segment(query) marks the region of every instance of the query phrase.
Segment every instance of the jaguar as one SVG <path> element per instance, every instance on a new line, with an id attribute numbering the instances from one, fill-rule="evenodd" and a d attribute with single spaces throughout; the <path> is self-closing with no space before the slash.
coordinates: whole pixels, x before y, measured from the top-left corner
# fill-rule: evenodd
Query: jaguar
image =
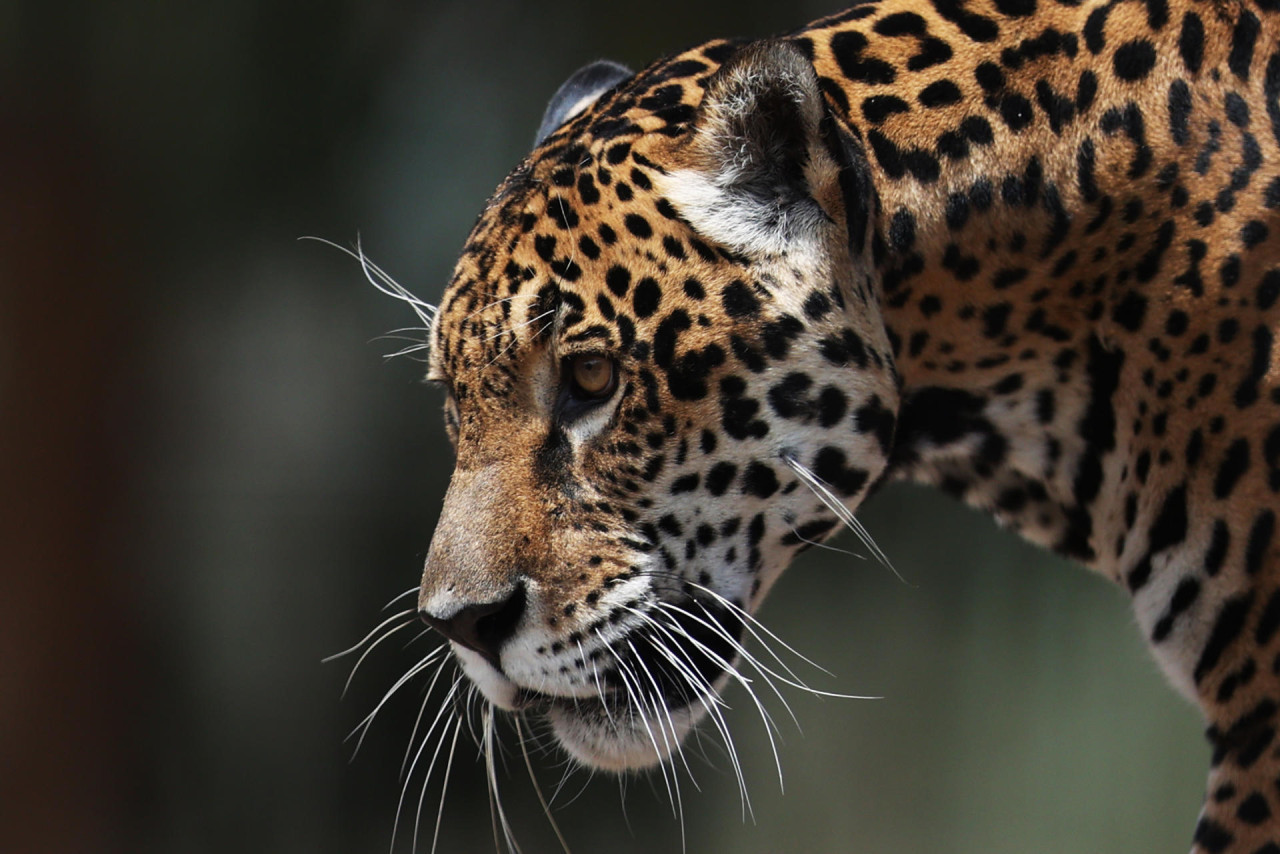
<path id="1" fill-rule="evenodd" d="M 721 692 L 750 670 L 771 667 L 743 645 L 769 636 L 753 614 L 797 552 L 859 522 L 853 512 L 883 483 L 905 479 L 937 486 L 1032 541 L 1080 562 L 1121 587 L 1167 680 L 1202 711 L 1212 755 L 1203 809 L 1190 833 L 1194 852 L 1280 853 L 1280 593 L 1276 508 L 1280 486 L 1280 239 L 1280 47 L 1280 0 L 870 0 L 776 39 L 706 42 L 635 72 L 603 60 L 574 73 L 550 101 L 531 152 L 500 185 L 480 214 L 429 328 L 427 379 L 445 389 L 445 419 L 456 462 L 412 611 L 441 635 L 487 710 L 542 718 L 575 763 L 612 772 L 672 764 L 700 721 L 723 727 Z"/>

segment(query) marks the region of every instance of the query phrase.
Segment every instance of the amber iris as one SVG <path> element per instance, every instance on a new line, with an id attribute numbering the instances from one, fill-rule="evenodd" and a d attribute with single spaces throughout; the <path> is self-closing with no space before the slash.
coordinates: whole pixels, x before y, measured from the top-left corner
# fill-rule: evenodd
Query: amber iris
<path id="1" fill-rule="evenodd" d="M 616 369 L 612 360 L 600 355 L 589 354 L 571 357 L 569 368 L 575 392 L 582 398 L 602 399 L 611 395 L 616 386 Z"/>

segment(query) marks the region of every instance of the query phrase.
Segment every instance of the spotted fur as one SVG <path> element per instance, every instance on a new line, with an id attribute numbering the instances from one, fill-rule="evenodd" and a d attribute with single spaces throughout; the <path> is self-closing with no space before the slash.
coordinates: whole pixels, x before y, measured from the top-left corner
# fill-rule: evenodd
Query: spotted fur
<path id="1" fill-rule="evenodd" d="M 630 75 L 615 65 L 584 74 L 551 105 L 537 149 L 500 185 L 469 237 L 433 328 L 429 375 L 448 389 L 447 419 L 458 462 L 423 575 L 418 612 L 450 638 L 466 672 L 495 707 L 545 711 L 562 746 L 586 765 L 620 770 L 666 760 L 726 682 L 750 613 L 797 550 L 824 537 L 881 482 L 895 477 L 933 483 L 1035 541 L 1088 565 L 1129 592 L 1139 625 L 1172 683 L 1203 710 L 1214 755 L 1195 851 L 1280 854 L 1280 586 L 1275 511 L 1280 484 L 1280 402 L 1274 341 L 1280 309 L 1280 113 L 1280 2 L 1261 0 L 873 0 L 774 41 L 707 43 Z M 571 366 L 588 355 L 613 364 L 617 387 L 601 400 L 575 392 Z"/>

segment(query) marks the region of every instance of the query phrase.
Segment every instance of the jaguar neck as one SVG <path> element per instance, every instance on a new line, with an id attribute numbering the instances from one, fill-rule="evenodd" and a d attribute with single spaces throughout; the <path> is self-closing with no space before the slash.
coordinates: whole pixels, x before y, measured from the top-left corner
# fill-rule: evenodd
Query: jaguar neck
<path id="1" fill-rule="evenodd" d="M 960 239 L 945 222 L 917 221 L 914 247 L 885 269 L 882 309 L 902 387 L 901 406 L 889 476 L 933 484 L 1031 539 L 1118 578 L 1120 572 L 1109 544 L 1122 533 L 1122 512 L 1107 486 L 1121 481 L 1125 464 L 1120 449 L 1133 417 L 1118 394 L 1124 372 L 1124 353 L 1108 345 L 1109 302 L 1099 298 L 1099 318 L 1078 317 L 1082 310 L 1068 301 L 1072 283 L 1062 289 L 1053 275 L 1052 261 L 1038 262 L 1020 247 L 1042 236 L 1019 228 L 1013 215 L 970 225 Z M 984 288 L 963 277 L 972 253 L 994 245 L 1008 253 L 1008 264 L 987 271 Z"/>
<path id="2" fill-rule="evenodd" d="M 1121 580 L 1123 537 L 1136 511 L 1117 489 L 1137 468 L 1144 483 L 1152 460 L 1125 455 L 1134 431 L 1163 429 L 1163 417 L 1118 391 L 1139 381 L 1118 343 L 1139 329 L 1158 274 L 1170 265 L 1171 213 L 1186 203 L 1185 168 L 1168 140 L 1147 132 L 1129 105 L 1135 92 L 1099 94 L 1096 77 L 1071 71 L 1075 58 L 1091 48 L 1076 33 L 1088 33 L 1091 9 L 1063 6 L 999 26 L 1025 29 L 1017 50 L 1008 50 L 1009 39 L 965 44 L 976 73 L 955 79 L 945 74 L 949 53 L 933 34 L 948 27 L 931 15 L 889 2 L 857 8 L 802 35 L 833 110 L 862 143 L 879 199 L 879 219 L 873 246 L 886 323 L 904 395 L 890 476 L 933 483 L 1036 541 Z M 1077 81 L 1076 91 L 1019 90 L 1011 72 L 1031 62 L 1046 76 Z M 1170 27 L 1155 49 L 1177 51 L 1177 31 Z M 898 95 L 914 91 L 914 103 Z"/>

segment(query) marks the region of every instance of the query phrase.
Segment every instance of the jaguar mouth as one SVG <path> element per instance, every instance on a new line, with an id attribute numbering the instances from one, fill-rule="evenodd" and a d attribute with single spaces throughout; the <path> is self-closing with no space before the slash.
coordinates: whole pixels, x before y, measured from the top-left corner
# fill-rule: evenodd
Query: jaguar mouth
<path id="1" fill-rule="evenodd" d="M 613 710 L 638 699 L 650 704 L 656 699 L 670 710 L 688 707 L 714 693 L 716 683 L 733 668 L 739 653 L 744 624 L 741 618 L 726 606 L 694 600 L 681 605 L 659 604 L 641 616 L 642 622 L 609 644 L 608 664 L 599 668 L 595 675 L 596 697 L 560 695 L 528 688 L 518 688 L 513 704 L 518 711 L 535 712 L 556 706 L 589 707 L 592 703 Z"/>
<path id="2" fill-rule="evenodd" d="M 512 712 L 539 714 L 547 719 L 563 747 L 578 760 L 593 767 L 615 770 L 644 767 L 661 762 L 673 753 L 690 730 L 719 703 L 719 692 L 736 673 L 744 624 L 740 616 L 728 606 L 694 599 L 678 603 L 660 603 L 649 608 L 628 632 L 609 644 L 609 658 L 593 676 L 594 693 L 566 696 L 528 688 L 517 689 L 510 705 Z"/>

